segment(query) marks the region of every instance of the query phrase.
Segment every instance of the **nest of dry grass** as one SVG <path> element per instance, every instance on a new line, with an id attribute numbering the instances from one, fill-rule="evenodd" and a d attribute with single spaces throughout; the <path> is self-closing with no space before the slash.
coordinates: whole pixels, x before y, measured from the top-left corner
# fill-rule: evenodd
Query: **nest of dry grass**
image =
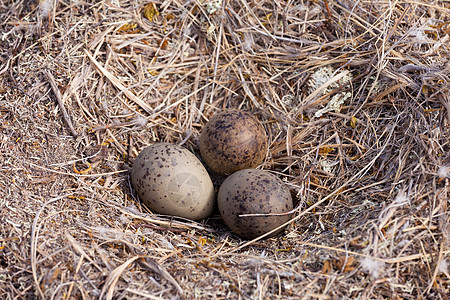
<path id="1" fill-rule="evenodd" d="M 0 298 L 5 299 L 143 299 L 208 299 L 341 299 L 345 298 L 448 299 L 450 277 L 449 273 L 450 119 L 450 7 L 447 1 L 258 1 L 238 0 L 152 1 L 121 0 L 82 2 L 47 0 L 6 1 L 0 1 Z M 203 125 L 213 113 L 228 108 L 239 108 L 254 113 L 263 123 L 271 140 L 267 160 L 259 167 L 274 172 L 287 183 L 296 201 L 297 213 L 283 234 L 275 238 L 245 241 L 232 234 L 216 215 L 200 223 L 155 215 L 140 204 L 130 184 L 128 170 L 141 148 L 158 141 L 182 144 L 198 155 L 197 141 Z M 329 103 L 338 98 L 337 109 L 332 111 Z"/>

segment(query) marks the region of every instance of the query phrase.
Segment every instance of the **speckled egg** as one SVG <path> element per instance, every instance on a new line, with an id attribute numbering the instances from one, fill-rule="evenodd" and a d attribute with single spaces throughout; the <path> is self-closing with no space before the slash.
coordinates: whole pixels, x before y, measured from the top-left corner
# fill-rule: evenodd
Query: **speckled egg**
<path id="1" fill-rule="evenodd" d="M 132 183 L 137 193 L 143 202 L 147 206 L 156 213 L 183 217 L 194 220 L 198 220 L 208 217 L 212 212 L 214 208 L 214 190 L 212 182 L 205 168 L 196 156 L 186 149 L 180 146 L 166 143 L 158 143 L 145 148 L 137 157 L 133 165 L 131 172 Z"/>
<path id="2" fill-rule="evenodd" d="M 268 145 L 265 130 L 261 123 L 251 114 L 247 112 L 236 110 L 229 110 L 214 115 L 205 126 L 202 131 L 199 144 L 200 151 L 203 159 L 210 169 L 216 173 L 224 175 L 229 174 L 242 169 L 253 168 L 262 163 L 265 158 Z"/>
<path id="3" fill-rule="evenodd" d="M 219 211 L 224 221 L 230 229 L 242 237 L 251 239 L 259 236 L 272 230 L 290 220 L 291 216 L 289 213 L 293 208 L 293 202 L 289 191 L 281 180 L 277 177 L 269 172 L 255 169 L 244 169 L 236 172 L 229 176 L 222 184 L 219 190 L 218 197 L 218 205 Z M 246 214 L 265 214 L 265 216 L 240 216 Z M 281 230 L 279 230 L 269 236 L 277 235 Z M 268 216 L 267 214 L 282 214 Z"/>

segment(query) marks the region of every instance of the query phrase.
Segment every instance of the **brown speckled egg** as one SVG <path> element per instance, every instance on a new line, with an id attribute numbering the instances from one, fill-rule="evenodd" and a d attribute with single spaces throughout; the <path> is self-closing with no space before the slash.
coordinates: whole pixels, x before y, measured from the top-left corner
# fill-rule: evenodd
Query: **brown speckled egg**
<path id="1" fill-rule="evenodd" d="M 203 159 L 210 169 L 215 172 L 222 175 L 229 174 L 242 169 L 253 168 L 262 163 L 266 155 L 268 145 L 265 130 L 261 123 L 254 116 L 247 112 L 236 110 L 229 110 L 214 115 L 205 126 L 202 131 L 200 138 L 199 148 Z"/>
<path id="2" fill-rule="evenodd" d="M 259 236 L 272 230 L 290 220 L 292 214 L 263 216 L 239 216 L 246 214 L 281 214 L 289 212 L 293 209 L 293 202 L 289 191 L 281 180 L 277 177 L 269 172 L 255 169 L 245 169 L 234 173 L 227 178 L 222 184 L 219 190 L 218 197 L 218 205 L 219 211 L 224 221 L 230 229 L 242 237 L 251 239 Z M 281 230 L 269 235 L 272 236 L 278 234 Z"/>
<path id="3" fill-rule="evenodd" d="M 196 156 L 186 149 L 180 146 L 166 143 L 158 143 L 145 148 L 136 159 L 131 170 L 131 175 L 132 183 L 137 193 L 143 202 L 152 210 L 157 213 L 182 217 L 194 220 L 198 220 L 209 216 L 212 212 L 214 208 L 214 189 L 210 177 L 205 168 Z"/>

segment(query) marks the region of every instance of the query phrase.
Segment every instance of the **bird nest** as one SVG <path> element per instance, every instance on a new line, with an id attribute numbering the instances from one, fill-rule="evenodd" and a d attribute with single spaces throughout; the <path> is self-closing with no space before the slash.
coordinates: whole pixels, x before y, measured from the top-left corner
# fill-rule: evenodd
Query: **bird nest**
<path id="1" fill-rule="evenodd" d="M 343 299 L 347 298 L 448 299 L 449 275 L 450 123 L 450 7 L 447 1 L 250 1 L 246 0 L 162 1 L 113 0 L 101 1 L 26 0 L 0 2 L 0 298 L 7 299 Z M 217 213 L 200 223 L 156 214 L 141 204 L 130 183 L 129 169 L 140 150 L 155 142 L 179 143 L 198 156 L 198 141 L 202 127 L 215 112 L 230 108 L 251 112 L 262 122 L 268 135 L 269 149 L 265 160 L 258 168 L 270 171 L 284 181 L 295 201 L 295 215 L 280 236 L 242 240 L 227 228 Z M 221 179 L 214 178 L 217 187 Z"/>

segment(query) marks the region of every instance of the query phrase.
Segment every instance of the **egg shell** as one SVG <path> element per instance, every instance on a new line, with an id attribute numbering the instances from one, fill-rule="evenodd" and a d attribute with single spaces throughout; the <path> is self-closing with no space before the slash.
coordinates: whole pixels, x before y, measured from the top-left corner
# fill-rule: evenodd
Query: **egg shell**
<path id="1" fill-rule="evenodd" d="M 134 163 L 131 172 L 132 183 L 137 193 L 143 202 L 147 206 L 156 213 L 183 217 L 188 219 L 197 220 L 205 218 L 212 214 L 215 204 L 213 184 L 209 175 L 205 168 L 196 156 L 186 149 L 180 146 L 166 143 L 158 143 L 147 147 L 139 154 Z"/>
<path id="2" fill-rule="evenodd" d="M 264 162 L 268 146 L 266 133 L 264 128 L 257 118 L 250 113 L 238 110 L 228 110 L 214 115 L 204 127 L 201 134 L 199 144 L 200 151 L 203 159 L 210 169 L 218 174 L 226 175 L 242 169 L 253 168 Z"/>
<path id="3" fill-rule="evenodd" d="M 229 228 L 239 235 L 245 238 L 255 238 L 274 229 L 290 220 L 292 214 L 263 216 L 239 216 L 246 214 L 281 214 L 289 212 L 293 209 L 293 202 L 289 191 L 281 180 L 277 177 L 269 172 L 255 169 L 244 169 L 236 172 L 229 176 L 222 184 L 219 190 L 218 197 L 218 207 L 222 218 Z M 281 229 L 269 236 L 274 236 L 283 230 Z"/>

